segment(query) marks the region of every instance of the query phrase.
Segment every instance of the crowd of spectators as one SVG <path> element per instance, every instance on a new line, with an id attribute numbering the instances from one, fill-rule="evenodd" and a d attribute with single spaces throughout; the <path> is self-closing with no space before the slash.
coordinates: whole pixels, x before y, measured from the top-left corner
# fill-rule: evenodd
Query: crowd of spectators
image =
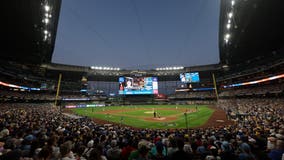
<path id="1" fill-rule="evenodd" d="M 0 96 L 8 98 L 20 99 L 31 100 L 29 99 L 44 100 L 53 100 L 55 99 L 55 95 L 54 94 L 46 93 L 41 93 L 43 92 L 36 93 L 39 91 L 28 92 L 30 91 L 24 91 L 16 90 L 18 91 L 8 90 L 2 90 L 1 89 Z"/>
<path id="2" fill-rule="evenodd" d="M 218 101 L 218 106 L 230 113 L 235 115 L 238 114 L 244 114 L 250 116 L 254 116 L 258 115 L 258 114 L 267 118 L 272 116 L 277 117 L 282 117 L 284 114 L 284 100 L 281 98 L 253 98 L 243 99 L 233 98 L 231 99 L 222 99 Z"/>
<path id="3" fill-rule="evenodd" d="M 238 159 L 242 160 L 249 159 L 264 159 L 280 160 L 284 151 L 284 134 L 283 111 L 283 101 L 279 100 L 265 100 L 259 101 L 251 100 L 247 102 L 239 101 L 238 110 L 250 114 L 242 121 L 237 121 L 234 125 L 185 130 L 184 129 L 174 130 L 135 129 L 116 125 L 101 125 L 86 117 L 78 117 L 61 114 L 58 109 L 50 104 L 1 104 L 0 121 L 0 159 L 29 159 L 40 160 L 44 159 L 83 160 L 91 160 L 96 159 L 103 160 L 108 159 L 112 160 L 119 159 L 123 160 L 126 159 L 132 160 L 137 159 L 202 159 L 211 160 L 215 159 L 228 160 Z M 266 116 L 269 110 L 272 116 Z"/>
<path id="4" fill-rule="evenodd" d="M 45 100 L 50 101 L 54 101 L 56 97 L 56 93 L 45 91 L 22 91 L 18 89 L 16 91 L 12 90 L 1 90 L 0 94 L 0 98 L 1 97 L 8 99 L 13 99 L 32 100 L 39 100 L 43 101 Z M 86 95 L 82 95 L 80 92 L 76 93 L 66 93 L 62 92 L 59 94 L 61 95 L 56 98 L 61 99 L 75 99 L 84 98 L 88 97 Z M 93 99 L 98 99 L 101 97 L 95 96 L 90 97 Z"/>
<path id="5" fill-rule="evenodd" d="M 232 88 L 221 90 L 219 95 L 220 97 L 237 96 L 235 95 L 239 96 L 253 95 L 264 95 L 268 93 L 280 93 L 284 91 L 284 83 L 279 83 L 275 84 L 271 84 L 263 85 L 245 87 L 237 88 Z"/>
<path id="6" fill-rule="evenodd" d="M 178 92 L 173 95 L 170 96 L 170 98 L 182 99 L 195 98 L 214 98 L 216 97 L 215 92 L 211 90 L 212 91 L 200 91 L 184 92 Z"/>

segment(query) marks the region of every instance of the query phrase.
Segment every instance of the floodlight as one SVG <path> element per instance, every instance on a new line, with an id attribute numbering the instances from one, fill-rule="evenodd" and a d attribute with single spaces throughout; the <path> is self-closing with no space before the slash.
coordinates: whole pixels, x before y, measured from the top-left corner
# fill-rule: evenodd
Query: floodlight
<path id="1" fill-rule="evenodd" d="M 228 15 L 230 19 L 231 17 L 232 19 L 233 14 L 231 11 Z"/>
<path id="2" fill-rule="evenodd" d="M 50 6 L 46 5 L 44 7 L 46 12 L 48 12 L 50 10 Z"/>
<path id="3" fill-rule="evenodd" d="M 230 34 L 226 34 L 225 37 L 227 39 L 231 38 L 230 37 Z"/>
<path id="4" fill-rule="evenodd" d="M 230 29 L 231 25 L 232 24 L 227 24 L 226 28 L 227 26 L 227 29 Z"/>
<path id="5" fill-rule="evenodd" d="M 235 4 L 235 0 L 232 0 L 231 3 L 233 7 Z"/>
<path id="6" fill-rule="evenodd" d="M 47 18 L 45 18 L 44 21 L 46 24 L 49 23 L 49 19 Z"/>
<path id="7" fill-rule="evenodd" d="M 230 67 L 226 64 L 222 66 L 222 68 L 226 68 Z"/>
<path id="8" fill-rule="evenodd" d="M 44 41 L 48 40 L 47 39 L 47 35 L 44 36 Z"/>

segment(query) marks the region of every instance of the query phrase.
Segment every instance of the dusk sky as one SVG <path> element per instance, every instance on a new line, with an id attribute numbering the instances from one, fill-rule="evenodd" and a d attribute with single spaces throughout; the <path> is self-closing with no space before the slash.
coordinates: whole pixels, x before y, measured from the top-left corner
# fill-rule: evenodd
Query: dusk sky
<path id="1" fill-rule="evenodd" d="M 84 66 L 96 66 L 119 67 L 123 69 L 153 69 L 158 67 L 173 66 L 190 66 L 219 63 L 218 37 L 220 0 L 62 0 L 61 9 L 57 33 L 55 48 L 52 62 Z"/>

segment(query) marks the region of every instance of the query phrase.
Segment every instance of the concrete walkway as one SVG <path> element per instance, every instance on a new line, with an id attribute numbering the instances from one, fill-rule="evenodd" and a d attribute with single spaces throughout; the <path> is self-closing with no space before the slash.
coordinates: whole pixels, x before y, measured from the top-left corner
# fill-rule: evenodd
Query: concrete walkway
<path id="1" fill-rule="evenodd" d="M 62 113 L 63 115 L 73 119 L 77 119 L 84 118 L 82 116 L 78 116 L 73 114 L 66 113 Z"/>

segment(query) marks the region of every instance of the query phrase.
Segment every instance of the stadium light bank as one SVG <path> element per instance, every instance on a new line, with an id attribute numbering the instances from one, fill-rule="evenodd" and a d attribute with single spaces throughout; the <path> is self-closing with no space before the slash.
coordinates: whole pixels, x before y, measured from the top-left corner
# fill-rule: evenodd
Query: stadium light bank
<path id="1" fill-rule="evenodd" d="M 121 69 L 119 68 L 109 67 L 95 66 L 91 66 L 90 69 L 95 70 L 100 70 L 113 71 L 118 71 Z"/>
<path id="2" fill-rule="evenodd" d="M 52 17 L 51 13 L 52 7 L 46 3 L 47 4 L 42 4 L 43 6 L 43 14 L 44 16 L 42 18 L 42 22 L 44 25 L 43 30 L 44 28 L 43 33 L 44 33 L 43 36 L 43 40 L 46 41 L 50 38 L 51 38 L 51 34 L 49 30 L 48 31 L 50 20 L 51 22 L 51 17 Z"/>
<path id="3" fill-rule="evenodd" d="M 185 68 L 181 66 L 177 67 L 169 67 L 157 68 L 154 70 L 159 71 L 172 70 L 181 70 Z"/>
<path id="4" fill-rule="evenodd" d="M 234 13 L 233 14 L 235 4 L 235 0 L 232 0 L 231 3 L 231 9 L 227 15 L 228 21 L 226 25 L 227 30 L 225 34 L 224 35 L 224 40 L 226 44 L 228 43 L 231 37 L 230 31 L 231 29 L 232 24 L 231 24 L 233 19 Z"/>

